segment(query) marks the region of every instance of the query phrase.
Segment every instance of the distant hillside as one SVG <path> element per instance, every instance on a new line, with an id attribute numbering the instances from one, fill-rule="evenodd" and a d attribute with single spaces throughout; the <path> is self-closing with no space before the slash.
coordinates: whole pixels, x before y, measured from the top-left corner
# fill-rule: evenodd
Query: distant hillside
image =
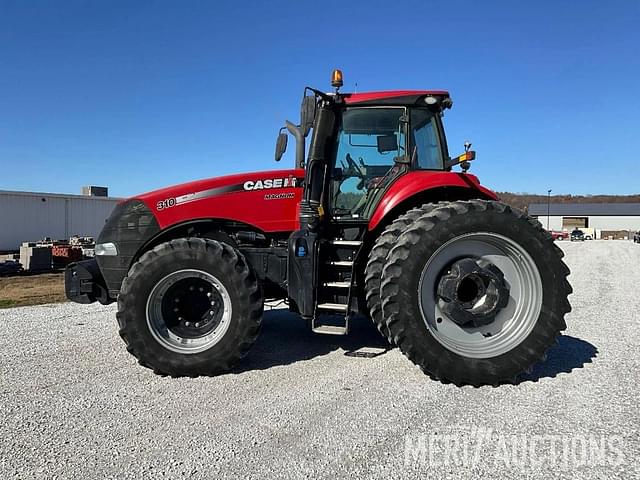
<path id="1" fill-rule="evenodd" d="M 640 203 L 640 193 L 633 195 L 551 195 L 550 199 L 550 203 Z M 506 203 L 522 210 L 527 210 L 529 204 L 536 203 L 547 203 L 547 196 L 534 194 L 523 193 L 497 192 L 501 199 Z"/>

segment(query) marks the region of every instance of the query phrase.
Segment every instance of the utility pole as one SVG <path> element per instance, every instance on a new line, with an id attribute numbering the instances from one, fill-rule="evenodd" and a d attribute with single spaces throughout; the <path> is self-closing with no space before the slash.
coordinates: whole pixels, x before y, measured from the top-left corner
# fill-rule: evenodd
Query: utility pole
<path id="1" fill-rule="evenodd" d="M 547 208 L 547 230 L 550 231 L 549 227 L 550 223 L 550 195 L 552 191 L 551 189 L 548 189 L 548 197 Z"/>

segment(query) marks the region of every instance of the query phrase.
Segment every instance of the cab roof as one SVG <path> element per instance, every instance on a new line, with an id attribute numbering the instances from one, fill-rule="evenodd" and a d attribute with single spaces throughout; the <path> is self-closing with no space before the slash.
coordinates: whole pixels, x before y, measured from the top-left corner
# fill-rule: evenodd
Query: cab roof
<path id="1" fill-rule="evenodd" d="M 439 101 L 450 96 L 448 91 L 440 90 L 398 90 L 394 91 L 367 92 L 359 93 L 341 93 L 346 104 L 370 105 L 412 105 L 422 101 L 424 103 L 424 98 L 429 96 L 438 97 Z"/>

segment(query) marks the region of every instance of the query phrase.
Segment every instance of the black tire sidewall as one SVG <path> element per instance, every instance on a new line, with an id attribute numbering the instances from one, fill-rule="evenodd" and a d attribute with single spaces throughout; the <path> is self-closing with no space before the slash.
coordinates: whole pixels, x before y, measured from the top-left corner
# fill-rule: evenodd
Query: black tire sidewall
<path id="1" fill-rule="evenodd" d="M 446 220 L 439 218 L 439 211 L 434 211 L 421 218 L 401 236 L 398 243 L 411 243 L 406 259 L 402 263 L 402 273 L 393 277 L 397 285 L 396 293 L 391 299 L 383 298 L 385 317 L 391 316 L 388 311 L 395 302 L 403 307 L 393 311 L 392 332 L 402 329 L 402 340 L 399 345 L 405 354 L 414 355 L 417 363 L 439 377 L 448 376 L 474 384 L 480 378 L 490 381 L 498 375 L 506 379 L 516 375 L 539 359 L 554 340 L 559 330 L 564 329 L 564 320 L 555 313 L 561 310 L 561 295 L 565 292 L 563 285 L 564 278 L 558 274 L 558 257 L 553 248 L 549 248 L 548 239 L 534 228 L 525 216 L 509 215 L 494 209 L 476 209 L 471 203 L 469 212 L 461 214 L 450 208 Z M 521 343 L 509 352 L 492 358 L 480 359 L 461 356 L 447 349 L 431 334 L 424 321 L 420 301 L 419 285 L 425 265 L 441 245 L 468 232 L 483 232 L 499 234 L 515 241 L 527 251 L 537 266 L 542 281 L 543 297 L 540 315 L 533 329 Z M 392 300 L 392 304 L 384 305 L 388 300 Z"/>
<path id="2" fill-rule="evenodd" d="M 262 311 L 262 302 L 258 310 L 256 299 L 251 294 L 256 292 L 257 286 L 255 279 L 248 267 L 243 270 L 237 268 L 238 252 L 213 240 L 187 239 L 163 245 L 141 259 L 137 268 L 133 268 L 125 281 L 126 287 L 118 298 L 121 328 L 126 330 L 127 341 L 141 361 L 160 371 L 178 375 L 207 374 L 228 369 L 244 354 L 242 345 L 256 337 Z M 186 269 L 199 270 L 213 275 L 226 289 L 230 297 L 232 312 L 228 329 L 218 341 L 207 350 L 191 354 L 175 352 L 162 345 L 151 333 L 147 320 L 147 300 L 156 284 L 170 273 Z"/>

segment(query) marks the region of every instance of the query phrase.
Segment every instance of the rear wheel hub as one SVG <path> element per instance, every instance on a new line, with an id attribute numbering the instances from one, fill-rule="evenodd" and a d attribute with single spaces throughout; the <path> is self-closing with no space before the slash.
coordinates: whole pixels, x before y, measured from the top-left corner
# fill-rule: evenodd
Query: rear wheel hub
<path id="1" fill-rule="evenodd" d="M 484 232 L 473 232 L 452 238 L 439 247 L 426 262 L 420 281 L 420 306 L 426 327 L 435 339 L 453 353 L 470 358 L 492 358 L 510 351 L 522 342 L 534 327 L 541 311 L 543 295 L 541 277 L 536 264 L 527 251 L 515 240 L 496 233 Z"/>
<path id="2" fill-rule="evenodd" d="M 442 311 L 453 321 L 461 326 L 468 325 L 477 327 L 491 323 L 495 318 L 498 312 L 508 304 L 509 298 L 509 289 L 504 280 L 504 275 L 498 267 L 485 260 L 475 260 L 471 258 L 464 258 L 453 263 L 447 273 L 442 276 L 438 284 L 437 294 L 443 301 Z"/>

